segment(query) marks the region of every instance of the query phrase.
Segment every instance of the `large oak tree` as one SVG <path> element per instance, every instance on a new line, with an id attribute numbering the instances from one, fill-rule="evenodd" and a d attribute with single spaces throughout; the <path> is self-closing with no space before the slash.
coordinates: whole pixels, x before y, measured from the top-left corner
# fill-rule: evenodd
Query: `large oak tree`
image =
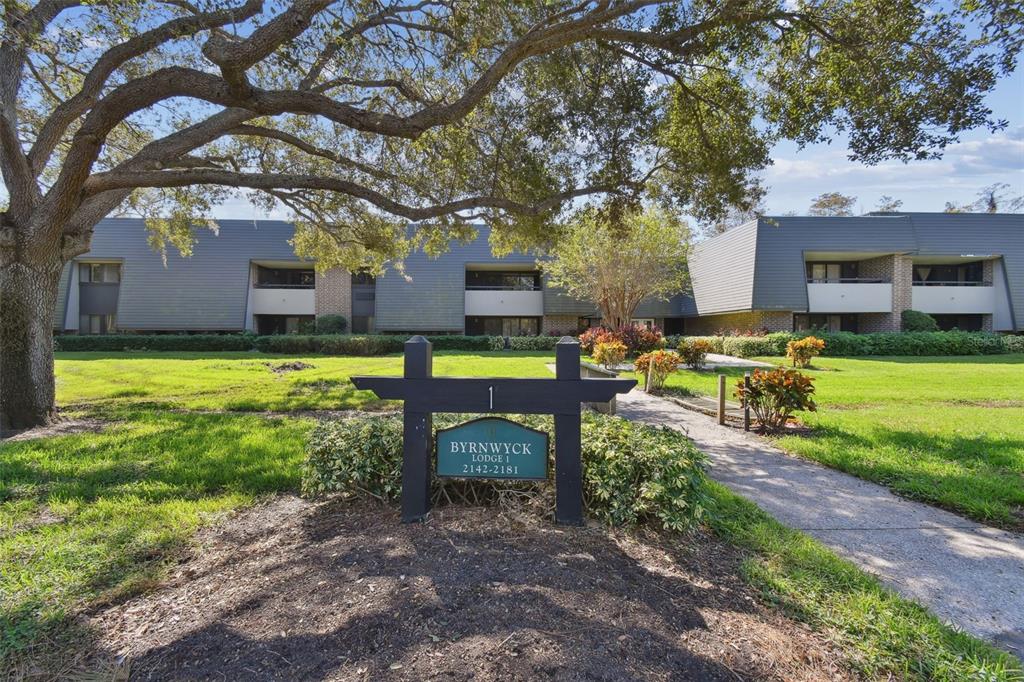
<path id="1" fill-rule="evenodd" d="M 298 253 L 318 258 L 318 266 L 378 267 L 419 247 L 435 249 L 470 232 L 470 221 L 488 220 L 498 249 L 541 242 L 576 199 L 596 193 L 622 201 L 654 182 L 660 196 L 701 219 L 711 219 L 749 195 L 749 177 L 767 163 L 769 146 L 781 136 L 808 144 L 842 131 L 856 160 L 927 158 L 971 126 L 998 126 L 982 101 L 1000 73 L 1012 69 L 1022 41 L 1020 5 L 992 0 L 972 0 L 959 7 L 917 0 L 263 0 L 3 0 L 0 52 L 0 165 L 7 196 L 0 222 L 0 422 L 8 428 L 44 423 L 54 415 L 52 328 L 60 272 L 69 260 L 87 251 L 96 222 L 116 210 L 145 214 L 155 248 L 190 249 L 191 237 L 216 203 L 241 190 L 295 213 Z M 410 236 L 408 222 L 426 225 Z"/>

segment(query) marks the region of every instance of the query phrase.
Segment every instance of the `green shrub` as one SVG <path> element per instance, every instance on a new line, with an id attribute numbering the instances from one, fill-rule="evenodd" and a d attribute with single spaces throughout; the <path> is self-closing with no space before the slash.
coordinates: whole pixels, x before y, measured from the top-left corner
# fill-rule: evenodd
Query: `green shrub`
<path id="1" fill-rule="evenodd" d="M 935 319 L 930 315 L 921 311 L 911 310 L 903 310 L 901 313 L 901 329 L 905 332 L 932 332 L 939 331 L 938 325 Z"/>
<path id="2" fill-rule="evenodd" d="M 778 332 L 761 336 L 735 336 L 717 337 L 722 339 L 722 352 L 727 355 L 744 358 L 760 356 L 768 356 L 783 355 L 789 341 L 795 339 L 791 333 Z"/>
<path id="3" fill-rule="evenodd" d="M 321 337 L 309 335 L 287 334 L 283 335 L 277 335 L 259 336 L 255 338 L 254 343 L 255 349 L 265 353 L 292 354 L 309 354 L 319 352 Z"/>
<path id="4" fill-rule="evenodd" d="M 492 336 L 486 337 L 489 342 L 489 350 L 494 351 L 500 351 L 505 350 L 505 337 L 501 336 Z"/>
<path id="5" fill-rule="evenodd" d="M 705 457 L 680 433 L 666 428 L 652 427 L 618 418 L 587 412 L 582 421 L 584 505 L 590 515 L 612 525 L 627 525 L 654 520 L 666 528 L 681 530 L 704 518 L 707 507 Z M 312 497 L 335 492 L 358 495 L 369 495 L 391 502 L 401 497 L 402 419 L 398 415 L 353 417 L 339 421 L 322 421 L 310 435 L 303 470 L 302 492 Z M 492 502 L 502 490 L 550 491 L 553 481 L 539 482 L 474 480 L 458 481 L 434 478 L 433 499 L 446 499 L 442 489 L 455 484 L 473 490 L 472 498 Z M 514 416 L 515 421 L 550 432 L 553 420 L 546 416 Z M 464 415 L 437 415 L 435 428 L 450 427 L 469 418 Z M 549 471 L 553 472 L 553 453 L 549 452 Z"/>
<path id="6" fill-rule="evenodd" d="M 1004 335 L 1000 339 L 1004 349 L 1004 352 L 1011 353 L 1024 353 L 1024 336 L 1016 335 Z"/>
<path id="7" fill-rule="evenodd" d="M 477 351 L 487 351 L 492 349 L 492 337 L 486 336 L 444 335 L 426 337 L 431 343 L 434 350 L 454 350 Z M 407 339 L 403 338 L 403 343 Z"/>
<path id="8" fill-rule="evenodd" d="M 707 342 L 710 353 L 724 354 L 724 343 L 725 337 L 715 336 L 676 336 L 666 338 L 666 342 L 670 346 L 678 348 L 683 342 L 688 342 L 696 340 Z"/>
<path id="9" fill-rule="evenodd" d="M 509 338 L 509 346 L 512 351 L 554 351 L 555 347 L 559 340 L 559 337 L 549 336 L 514 336 Z"/>
<path id="10" fill-rule="evenodd" d="M 250 334 L 199 334 L 191 335 L 181 334 L 151 335 L 113 334 L 111 335 L 59 335 L 54 337 L 55 350 L 66 351 L 104 351 L 113 352 L 131 350 L 170 351 L 243 351 L 252 350 L 255 337 Z"/>
<path id="11" fill-rule="evenodd" d="M 325 336 L 316 338 L 318 352 L 329 355 L 376 356 L 392 353 L 399 353 L 404 351 L 404 344 L 407 339 L 401 336 L 379 335 L 337 335 L 335 336 Z"/>
<path id="12" fill-rule="evenodd" d="M 345 316 L 334 314 L 330 314 L 317 317 L 315 326 L 317 334 L 326 335 L 330 335 L 343 334 L 347 330 L 348 324 Z"/>

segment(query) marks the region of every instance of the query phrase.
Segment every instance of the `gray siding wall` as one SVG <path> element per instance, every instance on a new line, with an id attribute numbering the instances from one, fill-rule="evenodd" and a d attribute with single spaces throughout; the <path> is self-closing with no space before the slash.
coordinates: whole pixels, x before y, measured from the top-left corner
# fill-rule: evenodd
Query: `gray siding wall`
<path id="1" fill-rule="evenodd" d="M 375 328 L 380 331 L 463 331 L 465 322 L 465 272 L 467 264 L 482 265 L 500 263 L 521 266 L 535 265 L 536 258 L 529 254 L 515 253 L 499 260 L 492 255 L 489 243 L 489 228 L 478 225 L 477 239 L 467 244 L 453 244 L 451 250 L 434 260 L 421 252 L 414 253 L 406 260 L 404 276 L 392 269 L 376 280 L 376 305 Z"/>
<path id="2" fill-rule="evenodd" d="M 121 284 L 118 302 L 118 328 L 129 330 L 242 330 L 245 326 L 245 310 L 251 260 L 298 260 L 289 241 L 294 235 L 293 225 L 279 221 L 220 220 L 217 234 L 204 229 L 198 230 L 192 256 L 184 259 L 172 248 L 168 249 L 166 268 L 159 254 L 153 251 L 147 243 L 147 232 L 141 219 L 106 219 L 95 230 L 90 251 L 78 259 L 87 262 L 90 258 L 123 259 Z"/>
<path id="3" fill-rule="evenodd" d="M 757 310 L 787 310 L 801 312 L 808 310 L 804 251 L 882 253 L 910 252 L 915 248 L 910 220 L 904 216 L 869 216 L 848 218 L 792 217 L 761 218 L 757 223 L 756 253 L 751 308 Z M 699 305 L 701 314 L 705 314 L 703 307 Z"/>
<path id="4" fill-rule="evenodd" d="M 751 309 L 758 227 L 757 221 L 752 221 L 696 245 L 690 257 L 689 267 L 692 281 L 694 307 L 684 298 L 680 309 L 705 315 Z"/>

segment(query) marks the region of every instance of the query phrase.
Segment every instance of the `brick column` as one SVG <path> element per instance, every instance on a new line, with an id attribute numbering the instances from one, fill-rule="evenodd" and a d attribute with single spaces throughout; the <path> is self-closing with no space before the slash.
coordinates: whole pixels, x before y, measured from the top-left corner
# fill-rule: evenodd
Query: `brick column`
<path id="1" fill-rule="evenodd" d="M 351 273 L 342 268 L 333 268 L 327 271 L 316 273 L 315 286 L 315 313 L 317 317 L 332 314 L 342 315 L 351 324 L 352 310 Z"/>
<path id="2" fill-rule="evenodd" d="M 859 264 L 859 273 L 861 277 L 888 280 L 892 282 L 892 311 L 888 313 L 864 313 L 859 315 L 859 329 L 862 333 L 871 332 L 892 332 L 901 330 L 901 312 L 911 308 L 912 303 L 912 284 L 913 280 L 912 257 L 900 254 L 863 260 Z"/>
<path id="3" fill-rule="evenodd" d="M 575 315 L 546 315 L 542 317 L 541 332 L 542 335 L 547 335 L 553 332 L 557 332 L 563 335 L 575 336 L 578 332 L 579 316 Z"/>

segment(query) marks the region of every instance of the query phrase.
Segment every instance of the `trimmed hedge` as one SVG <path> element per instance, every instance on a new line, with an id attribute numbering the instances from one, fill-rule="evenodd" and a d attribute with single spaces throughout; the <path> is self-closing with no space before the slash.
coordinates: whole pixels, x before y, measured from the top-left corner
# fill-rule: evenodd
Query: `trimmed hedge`
<path id="1" fill-rule="evenodd" d="M 514 336 L 509 338 L 509 349 L 515 351 L 554 351 L 560 337 L 550 336 Z"/>
<path id="2" fill-rule="evenodd" d="M 66 351 L 108 351 L 112 352 L 134 350 L 165 351 L 244 351 L 252 349 L 256 336 L 249 334 L 206 334 L 186 335 L 182 334 L 166 335 L 60 335 L 54 337 L 55 350 Z"/>
<path id="3" fill-rule="evenodd" d="M 822 356 L 837 357 L 851 357 L 869 355 L 898 356 L 939 356 L 976 355 L 1024 352 L 1024 337 L 980 332 L 954 331 L 944 332 L 901 332 L 858 334 L 847 332 L 824 333 L 819 331 L 794 333 L 784 332 L 771 333 L 764 336 L 672 337 L 668 340 L 676 345 L 684 339 L 704 339 L 711 344 L 715 352 L 738 357 L 777 356 L 785 355 L 787 342 L 813 335 L 826 341 Z"/>
<path id="4" fill-rule="evenodd" d="M 629 525 L 650 521 L 669 529 L 684 530 L 704 518 L 709 505 L 704 457 L 682 433 L 663 427 L 653 427 L 610 416 L 586 412 L 582 416 L 582 458 L 585 511 L 610 525 Z M 370 416 L 320 422 L 309 437 L 302 477 L 303 494 L 314 496 L 336 493 L 371 496 L 388 501 L 398 500 L 401 490 L 402 444 L 402 418 L 396 415 Z M 433 477 L 433 497 L 438 500 L 470 498 L 484 504 L 499 501 L 503 491 L 516 490 L 543 495 L 550 494 L 552 479 L 545 482 L 441 479 Z M 551 430 L 551 417 L 515 415 L 510 418 L 531 427 Z M 466 421 L 467 415 L 436 415 L 434 425 L 441 429 Z M 549 452 L 549 472 L 554 472 L 553 452 Z"/>
<path id="5" fill-rule="evenodd" d="M 259 336 L 245 334 L 174 334 L 58 335 L 54 337 L 55 349 L 61 351 L 212 351 L 257 351 L 282 354 L 377 355 L 403 352 L 405 335 L 291 335 Z M 855 334 L 847 332 L 812 332 L 827 343 L 821 355 L 833 357 L 872 355 L 889 355 L 934 356 L 1024 353 L 1024 337 L 980 332 L 949 331 Z M 745 357 L 785 355 L 786 343 L 813 334 L 779 332 L 760 336 L 667 336 L 667 347 L 676 348 L 682 340 L 704 339 L 711 345 L 710 352 Z M 505 349 L 505 338 L 498 336 L 441 335 L 428 337 L 436 350 L 498 351 Z M 523 336 L 509 338 L 509 348 L 514 351 L 553 351 L 559 339 L 553 336 Z"/>

